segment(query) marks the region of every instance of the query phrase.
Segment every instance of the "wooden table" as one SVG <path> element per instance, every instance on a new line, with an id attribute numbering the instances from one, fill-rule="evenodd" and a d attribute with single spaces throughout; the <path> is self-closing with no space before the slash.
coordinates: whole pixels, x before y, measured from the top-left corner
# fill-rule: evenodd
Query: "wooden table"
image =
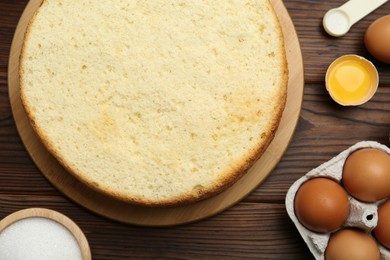
<path id="1" fill-rule="evenodd" d="M 305 69 L 305 82 L 304 99 L 301 114 L 295 134 L 284 156 L 267 180 L 252 193 L 239 203 L 218 215 L 196 223 L 166 228 L 150 228 L 127 225 L 112 221 L 99 216 L 74 203 L 54 188 L 39 171 L 25 149 L 16 129 L 9 101 L 7 85 L 7 67 L 10 48 L 14 30 L 28 0 L 0 0 L 0 219 L 20 209 L 31 207 L 43 207 L 56 210 L 68 216 L 76 222 L 85 233 L 89 241 L 94 259 L 180 258 L 185 259 L 241 259 L 246 258 L 269 259 L 312 259 L 312 256 L 286 212 L 284 203 L 285 195 L 292 183 L 313 168 L 330 159 L 346 148 L 362 140 L 373 140 L 389 146 L 390 118 L 390 66 L 379 62 L 369 55 L 363 44 L 364 33 L 369 24 L 377 18 L 390 13 L 390 3 L 386 4 L 355 25 L 346 36 L 337 39 L 329 37 L 322 28 L 322 17 L 327 10 L 341 5 L 344 1 L 338 0 L 327 1 L 297 0 L 288 0 L 284 1 L 294 23 L 300 39 Z M 380 85 L 377 93 L 371 101 L 359 107 L 341 107 L 331 100 L 324 87 L 324 77 L 327 66 L 336 58 L 342 55 L 352 53 L 361 55 L 373 61 L 378 69 L 380 77 Z"/>

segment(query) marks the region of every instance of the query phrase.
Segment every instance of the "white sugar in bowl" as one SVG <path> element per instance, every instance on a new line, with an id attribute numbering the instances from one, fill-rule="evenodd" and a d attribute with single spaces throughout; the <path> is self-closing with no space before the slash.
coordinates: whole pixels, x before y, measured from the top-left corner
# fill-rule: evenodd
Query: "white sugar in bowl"
<path id="1" fill-rule="evenodd" d="M 90 248 L 87 239 L 79 227 L 70 219 L 64 215 L 56 211 L 42 208 L 30 208 L 18 211 L 6 217 L 0 221 L 0 259 L 14 259 L 47 260 L 51 259 L 64 260 L 72 259 L 77 260 L 91 260 L 91 255 Z"/>

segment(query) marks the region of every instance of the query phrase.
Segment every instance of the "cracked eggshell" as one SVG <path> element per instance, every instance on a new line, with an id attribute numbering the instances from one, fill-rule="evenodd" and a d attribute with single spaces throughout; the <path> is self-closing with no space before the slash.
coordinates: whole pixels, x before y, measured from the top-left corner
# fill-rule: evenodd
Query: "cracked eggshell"
<path id="1" fill-rule="evenodd" d="M 323 177 L 330 178 L 338 182 L 342 185 L 341 181 L 344 163 L 350 154 L 359 149 L 366 148 L 375 148 L 386 152 L 390 155 L 390 149 L 384 145 L 371 141 L 362 141 L 350 147 L 328 161 L 315 168 L 299 179 L 291 186 L 287 193 L 285 202 L 287 213 L 293 222 L 315 258 L 316 260 L 324 260 L 324 255 L 330 236 L 333 232 L 322 234 L 313 232 L 304 227 L 299 221 L 295 214 L 294 207 L 294 201 L 295 195 L 302 184 L 310 179 L 318 177 Z M 378 205 L 383 201 L 379 201 L 375 203 L 365 203 L 357 200 L 348 194 L 348 197 L 350 201 L 350 212 L 348 218 L 341 228 L 350 227 L 360 228 L 371 235 L 371 231 L 375 228 L 378 222 L 378 213 L 377 215 Z M 390 251 L 378 244 L 382 260 L 390 260 Z"/>

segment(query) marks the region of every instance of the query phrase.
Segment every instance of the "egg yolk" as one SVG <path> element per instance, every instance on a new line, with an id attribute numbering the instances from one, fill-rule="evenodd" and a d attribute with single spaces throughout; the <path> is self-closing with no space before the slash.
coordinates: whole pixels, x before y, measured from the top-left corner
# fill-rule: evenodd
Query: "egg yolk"
<path id="1" fill-rule="evenodd" d="M 375 77 L 368 66 L 364 63 L 357 59 L 351 58 L 349 59 L 345 59 L 335 63 L 330 69 L 329 75 L 327 75 L 328 89 L 332 97 L 338 102 L 344 104 L 358 104 L 364 102 L 372 93 L 373 88 L 376 86 Z"/>

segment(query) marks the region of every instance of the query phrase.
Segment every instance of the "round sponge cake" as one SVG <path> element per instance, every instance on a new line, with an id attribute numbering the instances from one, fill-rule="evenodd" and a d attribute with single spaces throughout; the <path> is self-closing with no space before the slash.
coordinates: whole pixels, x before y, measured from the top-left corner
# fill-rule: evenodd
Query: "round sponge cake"
<path id="1" fill-rule="evenodd" d="M 90 187 L 118 199 L 147 206 L 170 206 L 193 202 L 216 194 L 234 183 L 265 150 L 272 139 L 277 128 L 285 105 L 288 73 L 281 29 L 271 5 L 267 0 L 90 0 L 45 0 L 29 24 L 22 52 L 20 70 L 21 98 L 33 127 L 47 148 L 68 171 Z"/>

